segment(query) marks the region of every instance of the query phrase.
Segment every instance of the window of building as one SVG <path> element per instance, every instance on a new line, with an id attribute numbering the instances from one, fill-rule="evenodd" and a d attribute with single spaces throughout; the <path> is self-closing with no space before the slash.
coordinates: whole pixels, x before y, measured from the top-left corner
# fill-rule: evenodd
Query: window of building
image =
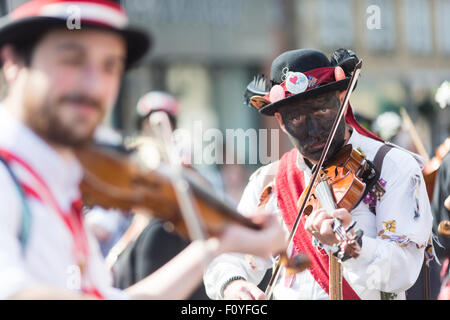
<path id="1" fill-rule="evenodd" d="M 327 48 L 350 47 L 353 45 L 353 6 L 352 8 L 353 1 L 347 0 L 321 0 L 317 2 L 318 6 L 317 8 L 319 13 L 320 21 L 317 21 L 317 28 L 319 28 L 319 34 L 323 46 Z"/>
<path id="2" fill-rule="evenodd" d="M 0 0 L 0 16 L 4 16 L 4 15 L 8 14 L 11 6 L 10 5 L 10 0 Z"/>
<path id="3" fill-rule="evenodd" d="M 440 51 L 445 54 L 450 54 L 450 31 L 449 33 L 450 27 L 450 0 L 438 0 L 436 3 L 436 21 L 437 41 L 437 45 Z"/>
<path id="4" fill-rule="evenodd" d="M 404 18 L 403 16 L 405 37 L 407 49 L 413 53 L 420 54 L 426 54 L 432 52 L 431 26 L 431 22 L 429 4 L 427 0 L 403 0 L 403 6 Z"/>

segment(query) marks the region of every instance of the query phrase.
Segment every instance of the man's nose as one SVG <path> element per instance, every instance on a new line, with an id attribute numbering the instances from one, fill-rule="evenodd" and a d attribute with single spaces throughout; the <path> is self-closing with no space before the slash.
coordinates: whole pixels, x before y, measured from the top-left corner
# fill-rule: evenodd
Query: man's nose
<path id="1" fill-rule="evenodd" d="M 87 94 L 92 96 L 97 97 L 101 96 L 105 91 L 104 86 L 106 82 L 104 81 L 102 73 L 99 68 L 92 65 L 87 65 L 83 70 L 83 74 L 81 82 L 81 86 L 83 90 L 83 92 Z"/>
<path id="2" fill-rule="evenodd" d="M 321 131 L 321 127 L 319 121 L 315 117 L 307 116 L 306 119 L 306 125 L 307 131 L 309 136 L 315 137 L 319 137 L 322 133 Z"/>

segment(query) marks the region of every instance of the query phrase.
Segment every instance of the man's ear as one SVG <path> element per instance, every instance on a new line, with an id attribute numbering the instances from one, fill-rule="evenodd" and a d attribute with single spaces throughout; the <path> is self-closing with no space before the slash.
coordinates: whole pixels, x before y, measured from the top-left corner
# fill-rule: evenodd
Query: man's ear
<path id="1" fill-rule="evenodd" d="M 346 90 L 342 90 L 344 91 L 340 91 L 338 94 L 339 99 L 340 103 L 341 105 L 343 101 L 346 93 L 348 91 Z"/>
<path id="2" fill-rule="evenodd" d="M 287 134 L 288 133 L 285 127 L 281 114 L 279 112 L 275 112 L 275 114 L 274 115 L 279 125 L 283 132 Z"/>
<path id="3" fill-rule="evenodd" d="M 0 50 L 0 56 L 2 63 L 2 71 L 4 75 L 6 82 L 9 84 L 13 83 L 17 79 L 20 69 L 24 66 L 21 60 L 16 53 L 15 48 L 11 45 L 4 45 Z"/>

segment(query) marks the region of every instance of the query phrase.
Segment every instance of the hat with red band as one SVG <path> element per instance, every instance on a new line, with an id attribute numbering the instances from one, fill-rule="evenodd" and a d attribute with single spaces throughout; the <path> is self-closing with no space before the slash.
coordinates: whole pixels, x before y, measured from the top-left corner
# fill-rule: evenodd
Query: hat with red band
<path id="1" fill-rule="evenodd" d="M 2 18 L 0 22 L 0 47 L 6 44 L 23 44 L 32 41 L 47 31 L 53 28 L 65 28 L 69 31 L 74 32 L 81 30 L 86 27 L 107 30 L 115 32 L 123 36 L 127 44 L 127 53 L 126 66 L 128 67 L 144 56 L 150 47 L 151 43 L 150 36 L 145 32 L 130 26 L 128 16 L 122 7 L 113 1 L 101 0 L 32 0 L 20 6 L 8 15 Z M 75 25 L 79 21 L 79 26 Z"/>
<path id="2" fill-rule="evenodd" d="M 345 49 L 339 49 L 335 51 L 330 59 L 323 53 L 317 50 L 311 49 L 299 49 L 290 51 L 283 53 L 274 60 L 271 67 L 270 80 L 270 85 L 266 85 L 265 80 L 260 77 L 256 77 L 247 87 L 245 95 L 248 100 L 248 104 L 257 109 L 261 114 L 273 116 L 279 107 L 308 99 L 329 92 L 346 90 L 351 78 L 351 73 L 358 60 L 355 54 L 351 50 Z M 351 125 L 360 133 L 366 136 L 379 140 L 382 140 L 373 133 L 361 126 L 355 119 L 350 103 L 347 108 L 347 112 L 345 116 L 346 122 Z"/>
<path id="3" fill-rule="evenodd" d="M 357 59 L 353 52 L 345 50 L 345 59 L 339 63 L 333 59 L 329 60 L 325 54 L 317 50 L 311 49 L 299 49 L 285 52 L 278 56 L 272 63 L 270 75 L 270 80 L 271 86 L 257 90 L 250 84 L 246 91 L 256 93 L 250 99 L 250 104 L 259 110 L 259 112 L 265 115 L 274 115 L 278 107 L 284 104 L 307 99 L 328 92 L 340 90 L 345 90 L 351 78 L 350 72 L 352 71 L 351 64 L 356 64 Z M 342 67 L 345 72 L 345 77 L 337 81 L 334 73 L 337 66 Z"/>

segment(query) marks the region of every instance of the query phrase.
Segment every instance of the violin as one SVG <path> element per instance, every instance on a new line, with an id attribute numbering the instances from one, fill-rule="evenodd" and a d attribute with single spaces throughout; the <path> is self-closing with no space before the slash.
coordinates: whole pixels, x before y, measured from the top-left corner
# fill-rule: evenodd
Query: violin
<path id="1" fill-rule="evenodd" d="M 319 178 L 313 186 L 307 186 L 313 189 L 305 207 L 304 214 L 307 216 L 314 211 L 321 207 L 320 198 L 325 199 L 319 193 L 321 188 L 316 188 L 320 183 L 327 182 L 331 192 L 327 197 L 333 201 L 335 208 L 345 208 L 350 212 L 362 199 L 366 186 L 362 179 L 362 174 L 366 166 L 365 157 L 363 153 L 357 149 L 353 149 L 351 145 L 345 145 L 330 159 L 326 161 L 323 168 L 320 169 Z M 298 208 L 304 200 L 308 189 L 305 189 L 298 201 Z"/>

